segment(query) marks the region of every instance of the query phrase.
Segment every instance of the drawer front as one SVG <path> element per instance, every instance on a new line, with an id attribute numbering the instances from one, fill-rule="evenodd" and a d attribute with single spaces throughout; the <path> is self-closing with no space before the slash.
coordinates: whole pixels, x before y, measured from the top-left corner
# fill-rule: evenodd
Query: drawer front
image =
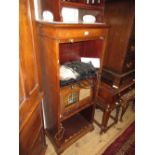
<path id="1" fill-rule="evenodd" d="M 78 101 L 79 103 L 79 87 L 76 85 L 71 85 L 61 88 L 60 95 L 60 101 L 61 109 L 60 111 L 61 115 L 64 115 L 69 113 L 73 111 L 78 108 L 79 104 Z"/>
<path id="2" fill-rule="evenodd" d="M 87 89 L 82 87 L 83 86 L 81 86 L 74 84 L 61 88 L 60 95 L 60 101 L 61 111 L 60 109 L 61 116 L 65 116 L 68 115 L 78 109 L 84 106 L 84 105 L 91 104 L 91 102 L 93 98 L 93 91 L 91 87 L 89 88 L 90 83 L 89 83 L 91 80 L 89 82 L 84 80 L 84 81 L 80 82 L 82 83 L 86 86 L 88 86 L 88 88 Z"/>
<path id="3" fill-rule="evenodd" d="M 86 38 L 93 37 L 97 37 L 101 36 L 102 37 L 105 33 L 106 31 L 103 29 L 79 29 L 76 28 L 72 29 L 67 29 L 67 32 L 66 29 L 61 29 L 57 31 L 56 36 L 57 38 L 64 39 L 71 38 L 69 39 L 76 38 Z M 72 40 L 69 41 L 72 42 Z"/>
<path id="4" fill-rule="evenodd" d="M 108 32 L 108 28 L 89 28 L 77 27 L 79 28 L 75 27 L 74 28 L 72 27 L 57 28 L 53 28 L 46 26 L 48 27 L 44 26 L 39 26 L 38 28 L 38 32 L 39 34 L 47 36 L 54 39 L 70 39 L 67 41 L 73 42 L 71 41 L 75 41 L 71 39 L 81 38 L 84 39 L 94 38 L 92 37 L 97 37 L 97 38 L 106 36 Z"/>
<path id="5" fill-rule="evenodd" d="M 28 154 L 29 151 L 32 150 L 31 148 L 34 144 L 38 138 L 38 137 L 40 133 L 41 129 L 43 129 L 41 119 L 40 111 L 41 105 L 39 105 L 33 113 L 32 115 L 27 122 L 22 130 L 21 129 L 20 136 L 20 154 L 23 155 Z"/>

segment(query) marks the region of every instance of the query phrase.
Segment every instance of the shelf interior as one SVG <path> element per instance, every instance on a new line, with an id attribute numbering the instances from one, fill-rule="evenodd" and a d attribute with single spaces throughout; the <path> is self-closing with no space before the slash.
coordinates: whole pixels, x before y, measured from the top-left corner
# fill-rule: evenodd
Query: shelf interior
<path id="1" fill-rule="evenodd" d="M 78 113 L 73 116 L 62 122 L 62 126 L 64 127 L 64 134 L 62 139 L 60 140 L 58 145 L 62 145 L 68 142 L 73 139 L 77 136 L 81 134 L 81 133 L 86 131 L 87 130 L 91 128 L 92 129 L 93 129 L 93 125 L 88 121 L 79 113 Z"/>
<path id="2" fill-rule="evenodd" d="M 73 43 L 61 43 L 59 47 L 60 49 L 59 55 L 60 57 L 60 64 L 63 64 L 67 62 L 74 61 L 79 61 L 81 58 L 82 57 L 96 58 L 100 58 L 100 51 L 102 50 L 102 46 L 103 42 L 101 39 L 96 39 L 98 40 L 93 40 L 77 42 Z"/>

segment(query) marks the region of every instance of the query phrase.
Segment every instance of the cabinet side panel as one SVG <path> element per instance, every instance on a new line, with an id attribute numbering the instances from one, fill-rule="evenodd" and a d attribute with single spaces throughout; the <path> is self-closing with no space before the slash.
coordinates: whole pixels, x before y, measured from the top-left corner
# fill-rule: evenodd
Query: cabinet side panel
<path id="1" fill-rule="evenodd" d="M 58 60 L 59 53 L 56 51 L 59 51 L 59 47 L 55 40 L 54 41 L 48 38 L 44 37 L 39 37 L 40 49 L 40 58 L 42 69 L 42 79 L 43 89 L 45 93 L 44 102 L 43 106 L 44 106 L 45 117 L 45 121 L 47 129 L 53 131 L 51 132 L 55 132 L 57 130 L 59 114 L 58 108 L 59 110 L 59 102 L 60 104 L 59 93 L 60 88 L 59 85 L 59 58 Z"/>

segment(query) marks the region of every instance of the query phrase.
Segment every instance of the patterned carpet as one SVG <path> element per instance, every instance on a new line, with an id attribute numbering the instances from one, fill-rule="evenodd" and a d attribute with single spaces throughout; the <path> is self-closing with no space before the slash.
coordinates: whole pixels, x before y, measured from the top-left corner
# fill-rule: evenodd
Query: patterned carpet
<path id="1" fill-rule="evenodd" d="M 133 122 L 117 139 L 106 149 L 102 155 L 135 155 L 135 122 Z"/>

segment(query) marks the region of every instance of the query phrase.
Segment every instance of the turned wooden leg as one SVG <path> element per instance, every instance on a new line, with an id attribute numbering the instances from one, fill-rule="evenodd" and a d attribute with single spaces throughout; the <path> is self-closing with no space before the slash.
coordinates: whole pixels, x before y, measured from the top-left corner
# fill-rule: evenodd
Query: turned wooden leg
<path id="1" fill-rule="evenodd" d="M 116 110 L 115 123 L 119 122 L 118 121 L 118 119 L 120 108 L 120 106 L 118 106 L 117 105 Z"/>
<path id="2" fill-rule="evenodd" d="M 107 128 L 107 124 L 110 116 L 110 112 L 107 108 L 107 110 L 104 110 L 103 116 L 102 119 L 102 123 L 101 130 L 100 134 L 102 134 L 102 132 L 106 132 Z"/>
<path id="3" fill-rule="evenodd" d="M 126 102 L 121 105 L 122 109 L 121 115 L 120 118 L 121 123 L 123 120 L 122 119 L 124 115 L 125 111 L 126 112 L 128 105 L 128 103 Z"/>

